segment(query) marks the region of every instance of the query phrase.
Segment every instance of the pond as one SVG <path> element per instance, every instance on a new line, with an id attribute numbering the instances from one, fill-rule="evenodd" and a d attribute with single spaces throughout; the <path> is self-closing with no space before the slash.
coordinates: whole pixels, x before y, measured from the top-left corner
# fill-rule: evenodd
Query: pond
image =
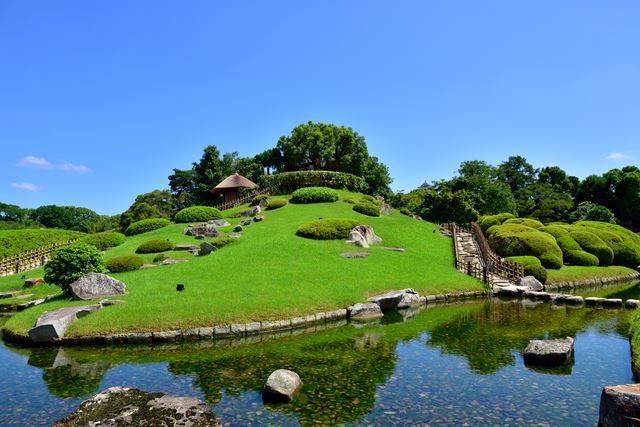
<path id="1" fill-rule="evenodd" d="M 74 411 L 83 399 L 102 389 L 118 385 L 199 398 L 208 402 L 225 425 L 310 425 L 333 424 L 360 425 L 524 425 L 528 426 L 597 425 L 600 392 L 604 386 L 633 383 L 627 330 L 631 311 L 567 307 L 509 301 L 485 301 L 424 309 L 409 320 L 397 315 L 384 317 L 382 324 L 357 327 L 350 324 L 313 333 L 293 335 L 251 344 L 228 342 L 223 345 L 203 342 L 182 345 L 90 348 L 81 347 L 28 349 L 1 345 L 0 350 L 0 392 L 3 397 L 0 425 L 48 425 Z M 570 365 L 559 369 L 543 369 L 524 365 L 521 353 L 531 338 L 575 337 L 575 356 Z M 277 368 L 290 368 L 300 375 L 305 385 L 294 404 L 273 406 L 263 404 L 260 391 L 268 375 Z M 639 297 L 640 287 L 636 285 L 598 291 L 600 296 L 619 293 Z"/>

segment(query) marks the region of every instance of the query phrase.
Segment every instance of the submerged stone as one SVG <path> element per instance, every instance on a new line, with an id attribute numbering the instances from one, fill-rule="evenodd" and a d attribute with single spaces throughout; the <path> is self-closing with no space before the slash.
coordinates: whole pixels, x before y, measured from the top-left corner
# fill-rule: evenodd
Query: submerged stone
<path id="1" fill-rule="evenodd" d="M 523 355 L 525 363 L 548 365 L 559 365 L 569 363 L 573 351 L 574 339 L 568 336 L 564 339 L 542 340 L 531 340 L 525 349 Z"/>
<path id="2" fill-rule="evenodd" d="M 287 403 L 292 401 L 295 395 L 300 389 L 302 386 L 302 382 L 298 374 L 293 371 L 285 369 L 278 369 L 269 376 L 263 388 L 262 396 L 265 402 L 278 403 Z"/>

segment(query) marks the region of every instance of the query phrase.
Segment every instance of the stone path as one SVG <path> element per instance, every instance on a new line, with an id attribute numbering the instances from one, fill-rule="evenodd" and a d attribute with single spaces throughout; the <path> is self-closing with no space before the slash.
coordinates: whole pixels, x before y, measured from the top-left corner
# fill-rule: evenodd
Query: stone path
<path id="1" fill-rule="evenodd" d="M 456 234 L 457 237 L 455 243 L 457 250 L 459 261 L 458 270 L 469 275 L 468 267 L 471 266 L 473 276 L 483 280 L 482 273 L 484 264 L 481 251 L 472 234 L 472 233 L 460 230 Z M 502 288 L 507 288 L 515 285 L 511 281 L 493 273 L 488 273 L 488 279 L 494 291 L 498 291 Z"/>

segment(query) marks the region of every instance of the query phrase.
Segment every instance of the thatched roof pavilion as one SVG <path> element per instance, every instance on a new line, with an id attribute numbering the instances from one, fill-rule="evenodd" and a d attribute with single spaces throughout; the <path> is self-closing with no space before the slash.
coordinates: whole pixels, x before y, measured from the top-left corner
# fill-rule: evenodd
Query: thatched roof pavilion
<path id="1" fill-rule="evenodd" d="M 240 175 L 236 171 L 236 173 L 226 178 L 213 189 L 211 191 L 212 193 L 217 194 L 224 194 L 224 202 L 230 202 L 239 199 L 238 190 L 241 188 L 256 188 L 257 184 L 246 178 Z"/>

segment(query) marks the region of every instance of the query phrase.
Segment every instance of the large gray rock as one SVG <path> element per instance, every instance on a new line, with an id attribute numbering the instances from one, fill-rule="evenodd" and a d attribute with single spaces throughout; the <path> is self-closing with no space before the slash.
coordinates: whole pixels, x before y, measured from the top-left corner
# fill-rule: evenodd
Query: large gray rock
<path id="1" fill-rule="evenodd" d="M 53 427 L 98 426 L 112 427 L 121 426 L 172 426 L 176 425 L 198 427 L 203 426 L 220 426 L 220 420 L 212 413 L 207 404 L 195 398 L 170 396 L 162 393 L 153 393 L 125 387 L 112 387 L 83 402 L 74 413 L 54 423 Z"/>
<path id="2" fill-rule="evenodd" d="M 252 217 L 260 214 L 261 213 L 261 209 L 260 206 L 256 206 L 252 209 L 246 210 L 241 212 L 240 215 L 243 217 Z"/>
<path id="3" fill-rule="evenodd" d="M 217 249 L 215 246 L 210 243 L 206 242 L 202 242 L 200 245 L 200 249 L 199 254 L 200 256 L 209 255 L 209 254 Z"/>
<path id="4" fill-rule="evenodd" d="M 263 210 L 265 210 L 267 208 L 268 204 L 269 203 L 268 198 L 263 198 L 259 201 L 258 206 Z"/>
<path id="5" fill-rule="evenodd" d="M 384 294 L 371 297 L 368 301 L 377 304 L 382 311 L 386 311 L 406 308 L 419 305 L 420 301 L 420 295 L 411 288 L 407 288 L 399 291 L 394 291 Z"/>
<path id="6" fill-rule="evenodd" d="M 52 312 L 47 312 L 39 317 L 34 327 L 27 332 L 32 343 L 52 343 L 60 340 L 64 335 L 69 325 L 79 318 L 92 312 L 102 308 L 102 304 L 94 304 L 85 306 L 63 308 Z"/>
<path id="7" fill-rule="evenodd" d="M 371 302 L 367 303 L 358 303 L 348 308 L 350 318 L 354 320 L 371 320 L 379 318 L 383 316 L 383 314 L 378 304 Z"/>
<path id="8" fill-rule="evenodd" d="M 533 276 L 525 276 L 517 280 L 517 282 L 514 284 L 519 287 L 524 287 L 532 291 L 542 291 L 544 288 L 543 284 L 539 281 Z"/>
<path id="9" fill-rule="evenodd" d="M 628 384 L 615 386 L 605 387 L 602 392 L 600 401 L 599 418 L 598 426 L 603 427 L 619 427 L 636 426 L 640 425 L 640 384 Z"/>
<path id="10" fill-rule="evenodd" d="M 569 336 L 564 339 L 542 340 L 531 340 L 524 351 L 524 363 L 550 365 L 563 365 L 570 361 L 573 350 L 574 340 Z"/>
<path id="11" fill-rule="evenodd" d="M 85 275 L 70 285 L 70 293 L 74 299 L 83 300 L 90 300 L 99 299 L 112 296 L 119 296 L 127 294 L 125 284 L 109 276 L 99 273 L 92 272 Z"/>
<path id="12" fill-rule="evenodd" d="M 208 224 L 215 226 L 213 227 L 220 227 L 229 226 L 230 224 L 229 222 L 223 219 L 218 219 L 216 220 L 210 220 L 209 219 Z"/>
<path id="13" fill-rule="evenodd" d="M 392 208 L 389 204 L 385 203 L 382 203 L 380 207 L 380 212 L 385 215 L 390 215 L 392 212 Z"/>
<path id="14" fill-rule="evenodd" d="M 299 391 L 302 386 L 302 382 L 298 374 L 290 370 L 282 369 L 278 369 L 269 376 L 263 388 L 262 396 L 265 402 L 280 403 L 287 403 L 292 401 L 295 394 Z"/>
<path id="15" fill-rule="evenodd" d="M 368 248 L 371 244 L 378 243 L 382 242 L 382 239 L 376 235 L 372 227 L 367 225 L 358 225 L 351 230 L 347 243 L 349 243 L 359 247 Z"/>

